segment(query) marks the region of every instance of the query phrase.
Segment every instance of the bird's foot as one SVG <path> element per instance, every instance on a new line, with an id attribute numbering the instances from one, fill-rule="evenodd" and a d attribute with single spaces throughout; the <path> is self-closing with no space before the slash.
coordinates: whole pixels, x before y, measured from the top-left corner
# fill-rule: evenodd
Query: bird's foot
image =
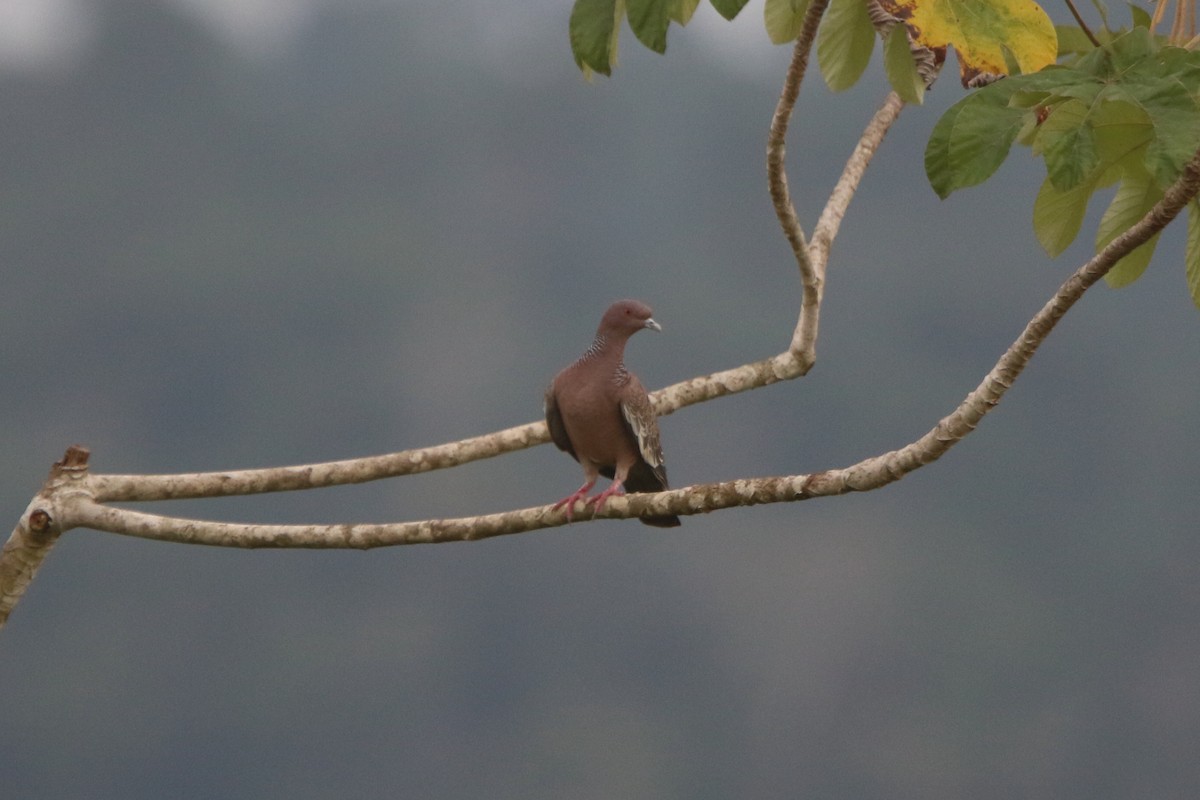
<path id="1" fill-rule="evenodd" d="M 608 498 L 614 495 L 623 495 L 625 491 L 622 483 L 618 482 L 613 482 L 608 488 L 585 501 L 585 505 L 590 506 L 594 506 L 593 513 L 593 517 L 599 512 Z"/>
<path id="2" fill-rule="evenodd" d="M 565 512 L 568 523 L 573 521 L 573 517 L 574 505 L 578 500 L 586 498 L 588 493 L 595 483 L 595 479 L 586 483 L 573 493 L 559 501 L 552 506 L 553 511 L 565 506 Z"/>

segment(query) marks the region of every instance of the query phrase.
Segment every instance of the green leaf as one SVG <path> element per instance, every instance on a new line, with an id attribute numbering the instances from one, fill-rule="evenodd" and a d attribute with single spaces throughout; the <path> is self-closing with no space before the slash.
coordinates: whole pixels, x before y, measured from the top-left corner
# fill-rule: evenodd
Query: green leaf
<path id="1" fill-rule="evenodd" d="M 1132 172 L 1126 174 L 1113 199 L 1101 220 L 1097 233 L 1096 246 L 1098 251 L 1142 218 L 1163 197 L 1163 192 L 1147 173 Z M 1158 234 L 1120 260 L 1106 275 L 1106 281 L 1111 287 L 1118 288 L 1129 284 L 1138 279 L 1147 267 L 1159 238 Z"/>
<path id="2" fill-rule="evenodd" d="M 1096 135 L 1096 147 L 1099 159 L 1106 167 L 1142 159 L 1144 149 L 1154 137 L 1153 125 L 1148 115 L 1141 107 L 1134 104 L 1118 100 L 1099 103 L 1090 116 L 1090 123 Z"/>
<path id="3" fill-rule="evenodd" d="M 1082 29 L 1076 26 L 1056 25 L 1055 29 L 1058 43 L 1058 53 L 1059 57 L 1066 55 L 1080 55 L 1091 51 L 1095 47 Z"/>
<path id="4" fill-rule="evenodd" d="M 1106 24 L 1097 34 L 1104 46 L 1096 47 L 1062 36 L 1063 52 L 1079 52 L 1070 66 L 1050 66 L 992 84 L 952 106 L 935 126 L 925 153 L 926 173 L 940 197 L 990 177 L 1017 138 L 1045 161 L 1047 175 L 1035 200 L 1033 224 L 1038 240 L 1051 256 L 1059 255 L 1079 235 L 1091 197 L 1099 187 L 1119 184 L 1094 234 L 1098 250 L 1132 227 L 1158 202 L 1200 144 L 1200 52 L 1167 45 L 1143 26 L 1147 14 L 1135 12 L 1135 28 L 1115 35 Z M 1160 238 L 1156 235 L 1120 260 L 1105 277 L 1113 287 L 1128 285 L 1145 272 Z M 1190 203 L 1185 271 L 1192 299 L 1200 308 L 1200 202 Z M 1103 16 L 1103 3 L 1093 0 Z M 1005 68 L 1014 68 L 1006 54 Z"/>
<path id="5" fill-rule="evenodd" d="M 1200 309 L 1200 201 L 1194 198 L 1188 203 L 1188 228 L 1185 255 L 1186 271 L 1186 278 L 1191 297 L 1195 305 Z"/>
<path id="6" fill-rule="evenodd" d="M 666 51 L 667 31 L 670 20 L 669 13 L 672 0 L 625 0 L 629 24 L 638 40 L 649 49 L 661 54 Z"/>
<path id="7" fill-rule="evenodd" d="M 904 25 L 894 25 L 884 38 L 884 58 L 885 72 L 892 87 L 905 103 L 922 104 L 925 85 L 917 70 Z"/>
<path id="8" fill-rule="evenodd" d="M 588 77 L 593 71 L 608 76 L 616 59 L 618 23 L 624 12 L 623 0 L 576 0 L 569 19 L 569 36 L 573 55 L 578 66 Z"/>
<path id="9" fill-rule="evenodd" d="M 1023 70 L 1013 50 L 1005 44 L 1001 43 L 1000 48 L 1004 59 L 1005 69 L 1005 74 L 1009 76 L 1018 76 L 1022 74 Z"/>
<path id="10" fill-rule="evenodd" d="M 1131 14 L 1132 22 L 1133 27 L 1140 27 L 1148 29 L 1152 28 L 1152 18 L 1150 13 L 1146 10 L 1132 3 L 1128 3 Z"/>
<path id="11" fill-rule="evenodd" d="M 1200 54 L 1173 47 L 1158 47 L 1145 29 L 1137 28 L 1115 39 L 1112 44 L 1111 64 L 1095 63 L 1093 73 L 1107 84 L 1097 99 L 1107 103 L 1119 101 L 1134 105 L 1143 110 L 1154 130 L 1145 150 L 1146 167 L 1163 188 L 1174 181 L 1200 141 L 1200 109 L 1194 96 L 1200 89 Z"/>
<path id="12" fill-rule="evenodd" d="M 955 121 L 961 115 L 966 98 L 950 108 L 937 122 L 930 136 L 924 155 L 924 164 L 928 181 L 935 192 L 941 199 L 947 198 L 954 190 L 974 184 L 962 180 L 951 165 L 950 154 L 950 141 Z M 980 96 L 970 94 L 967 99 Z"/>
<path id="13" fill-rule="evenodd" d="M 1101 88 L 1098 79 L 1077 67 L 1065 67 L 1053 65 L 1036 72 L 1023 74 L 1009 79 L 999 84 L 1010 83 L 1009 93 L 1017 97 L 1027 94 L 1038 97 L 1036 102 L 1040 102 L 1049 95 L 1074 96 L 1084 100 L 1086 93 L 1096 94 Z M 985 91 L 997 91 L 990 85 Z M 1022 105 L 1037 104 L 1025 101 Z"/>
<path id="14" fill-rule="evenodd" d="M 1044 156 L 1049 179 L 1058 190 L 1065 191 L 1078 185 L 1085 175 L 1092 173 L 1098 164 L 1095 136 L 1091 126 L 1087 124 L 1089 108 L 1083 101 L 1072 98 L 1056 105 L 1042 124 L 1035 139 L 1034 150 Z"/>
<path id="15" fill-rule="evenodd" d="M 1085 216 L 1089 200 L 1095 188 L 1094 182 L 1086 181 L 1066 190 L 1059 190 L 1048 177 L 1043 182 L 1034 204 L 1033 221 L 1034 230 L 1040 244 L 1050 257 L 1057 257 L 1074 241 L 1078 234 Z"/>
<path id="16" fill-rule="evenodd" d="M 670 5 L 668 12 L 670 19 L 683 26 L 689 22 L 698 6 L 700 0 L 675 0 Z"/>
<path id="17" fill-rule="evenodd" d="M 1163 81 L 1143 86 L 1136 86 L 1135 100 L 1148 115 L 1153 126 L 1153 137 L 1146 147 L 1145 160 L 1147 168 L 1163 188 L 1175 181 L 1194 153 L 1200 140 L 1200 112 L 1193 97 L 1181 83 L 1174 81 Z"/>
<path id="18" fill-rule="evenodd" d="M 713 7 L 727 20 L 732 21 L 738 14 L 749 0 L 710 0 Z"/>
<path id="19" fill-rule="evenodd" d="M 1118 73 L 1143 61 L 1148 57 L 1153 56 L 1158 49 L 1154 35 L 1145 27 L 1135 27 L 1113 40 L 1107 49 L 1111 55 L 1114 70 Z"/>
<path id="20" fill-rule="evenodd" d="M 764 7 L 764 19 L 767 32 L 773 44 L 782 44 L 795 40 L 798 36 L 802 28 L 805 15 L 809 4 L 809 0 L 766 0 Z"/>
<path id="21" fill-rule="evenodd" d="M 866 4 L 861 0 L 831 0 L 820 26 L 817 43 L 817 58 L 824 79 L 831 90 L 842 91 L 851 87 L 858 81 L 868 65 L 875 46 L 875 32 L 867 12 Z"/>
<path id="22" fill-rule="evenodd" d="M 1005 159 L 1026 112 L 1009 106 L 1007 102 L 1012 93 L 1012 79 L 1006 79 L 967 96 L 949 109 L 935 126 L 926 149 L 925 158 L 926 173 L 934 190 L 943 199 L 955 190 L 976 185 L 990 177 Z"/>

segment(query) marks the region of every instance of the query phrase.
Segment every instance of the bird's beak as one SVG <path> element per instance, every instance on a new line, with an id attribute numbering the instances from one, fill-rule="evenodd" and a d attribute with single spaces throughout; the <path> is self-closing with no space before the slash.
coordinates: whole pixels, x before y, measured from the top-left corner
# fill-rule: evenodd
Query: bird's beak
<path id="1" fill-rule="evenodd" d="M 652 318 L 648 318 L 644 323 L 644 327 L 656 331 L 660 332 L 663 330 L 660 324 Z"/>

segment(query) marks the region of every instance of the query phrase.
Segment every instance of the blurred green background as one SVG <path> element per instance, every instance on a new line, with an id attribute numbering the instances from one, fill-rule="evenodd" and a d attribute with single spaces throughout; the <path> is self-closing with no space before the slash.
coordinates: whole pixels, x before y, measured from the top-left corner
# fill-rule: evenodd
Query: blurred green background
<path id="1" fill-rule="evenodd" d="M 686 518 L 677 532 L 607 521 L 477 543 L 356 552 L 238 552 L 160 544 L 79 530 L 64 537 L 0 636 L 0 793 L 6 798 L 771 798 L 1101 798 L 1190 796 L 1200 783 L 1199 317 L 1183 285 L 1183 227 L 1174 227 L 1144 279 L 1119 293 L 1098 286 L 1069 314 L 995 413 L 941 461 L 880 492 Z M 164 472 L 239 468 L 347 458 L 454 440 L 538 418 L 545 382 L 585 347 L 606 304 L 625 295 L 649 301 L 666 333 L 634 339 L 626 360 L 652 388 L 773 354 L 787 347 L 798 304 L 798 278 L 765 192 L 764 140 L 790 50 L 768 45 L 756 3 L 732 26 L 707 7 L 655 57 L 626 33 L 615 78 L 583 82 L 567 50 L 567 0 L 523 4 L 200 0 L 7 0 L 0 46 L 0 504 L 14 522 L 67 444 L 88 444 L 96 472 Z M 816 367 L 807 378 L 678 412 L 661 423 L 674 485 L 833 468 L 903 445 L 928 430 L 970 391 L 1087 251 L 1087 236 L 1055 263 L 1039 251 L 1028 224 L 1041 166 L 1019 150 L 991 183 L 939 203 L 922 175 L 923 145 L 940 112 L 962 95 L 950 73 L 891 132 L 835 244 Z M 450 471 L 324 492 L 152 505 L 160 513 L 275 522 L 391 521 L 488 512 L 554 501 L 579 485 L 579 468 L 563 453 L 544 447 Z M 856 137 L 885 92 L 876 64 L 860 87 L 834 97 L 813 76 L 804 88 L 788 152 L 800 213 L 813 220 Z"/>

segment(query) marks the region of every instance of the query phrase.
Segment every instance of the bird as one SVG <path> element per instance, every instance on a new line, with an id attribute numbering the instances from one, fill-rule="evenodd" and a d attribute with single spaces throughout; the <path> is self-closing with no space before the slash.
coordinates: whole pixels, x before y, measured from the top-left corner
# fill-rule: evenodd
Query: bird
<path id="1" fill-rule="evenodd" d="M 659 492 L 669 488 L 656 416 L 643 384 L 623 363 L 625 345 L 631 336 L 643 329 L 662 331 L 661 325 L 653 319 L 651 308 L 640 301 L 627 299 L 613 303 L 603 315 L 593 340 L 582 356 L 557 374 L 546 391 L 544 406 L 546 422 L 554 444 L 581 464 L 586 482 L 573 493 L 554 504 L 553 509 L 565 507 L 567 520 L 571 522 L 576 501 L 583 499 L 598 512 L 610 496 L 624 492 Z M 659 527 L 675 527 L 682 524 L 676 515 L 641 516 L 642 523 Z M 613 480 L 610 487 L 591 497 L 587 496 L 600 475 Z"/>

